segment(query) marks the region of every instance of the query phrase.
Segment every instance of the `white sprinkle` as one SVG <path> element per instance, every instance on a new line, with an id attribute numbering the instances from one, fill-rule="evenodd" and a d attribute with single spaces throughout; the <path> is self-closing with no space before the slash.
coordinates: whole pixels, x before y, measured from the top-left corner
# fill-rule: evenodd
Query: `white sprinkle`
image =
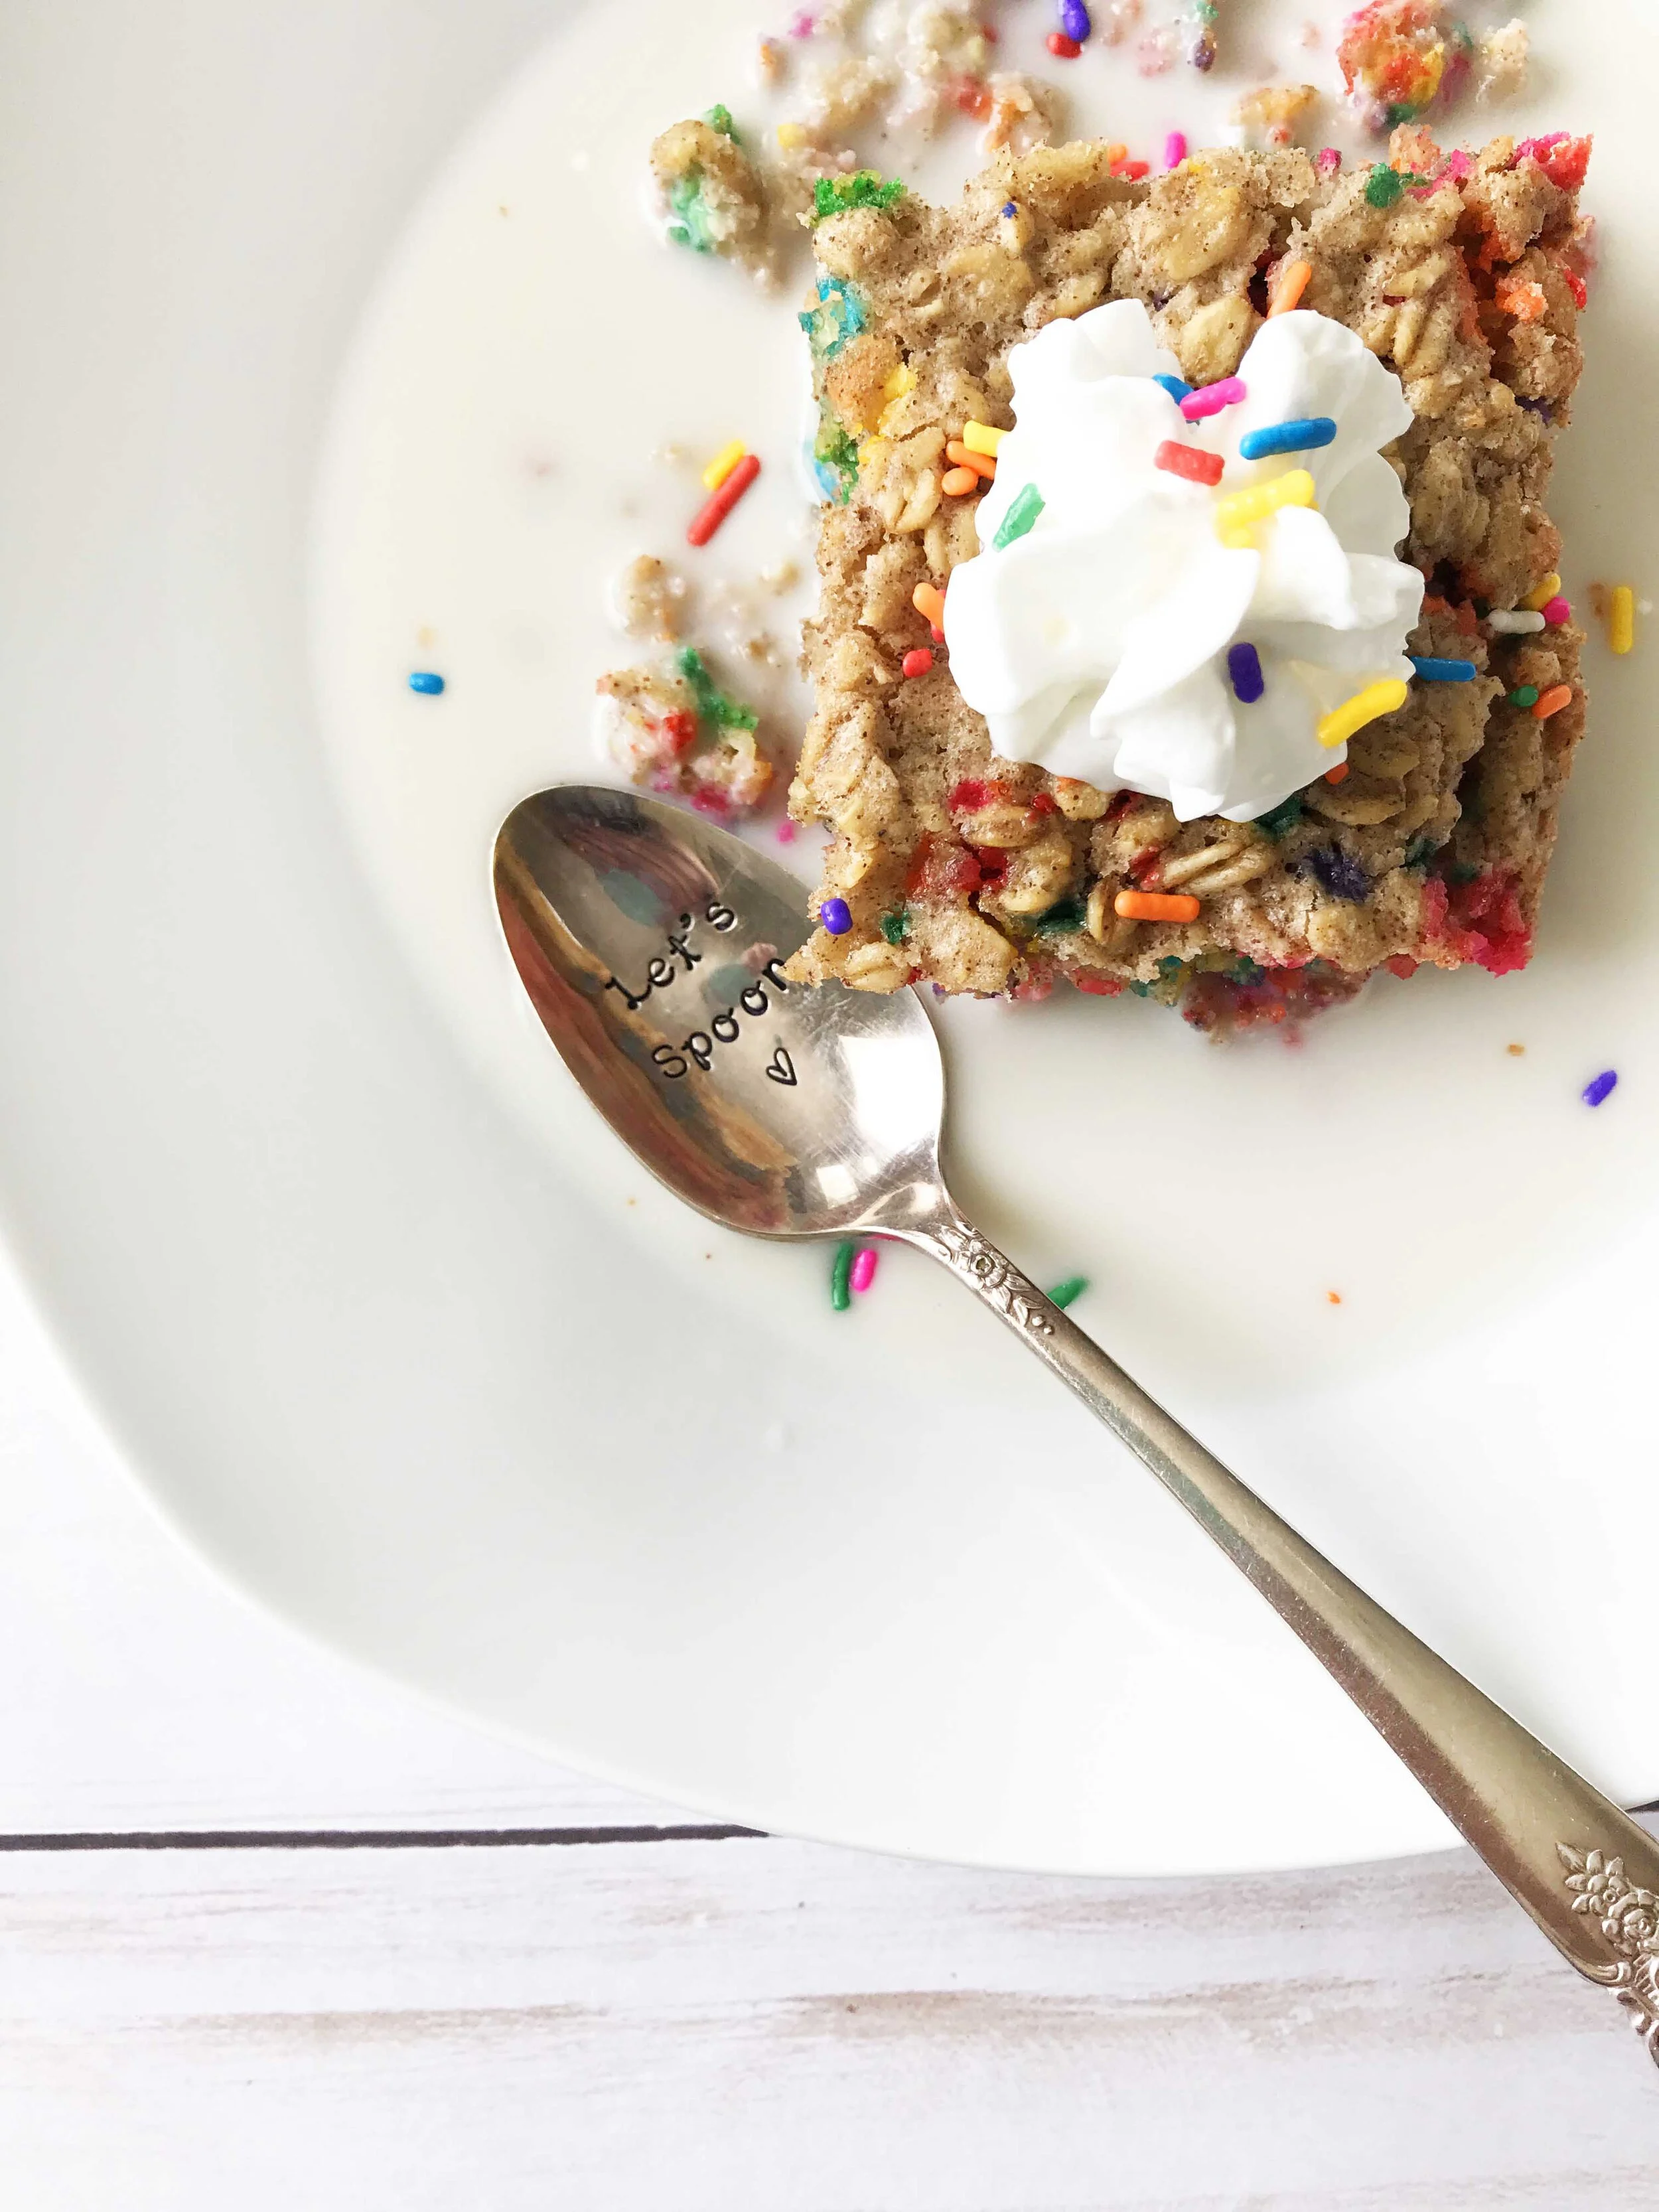
<path id="1" fill-rule="evenodd" d="M 1500 635 L 1532 635 L 1547 628 L 1544 614 L 1524 610 L 1493 610 L 1487 617 L 1489 627 Z"/>

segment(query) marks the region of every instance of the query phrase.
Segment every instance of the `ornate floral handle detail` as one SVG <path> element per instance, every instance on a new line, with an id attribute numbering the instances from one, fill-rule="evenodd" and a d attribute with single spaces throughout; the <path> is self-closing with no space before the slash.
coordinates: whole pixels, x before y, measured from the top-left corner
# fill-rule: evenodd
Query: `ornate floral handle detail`
<path id="1" fill-rule="evenodd" d="M 1659 1895 L 1629 1879 L 1623 1857 L 1593 1849 L 1586 1853 L 1558 1843 L 1557 1853 L 1565 1871 L 1565 1886 L 1573 1894 L 1572 1911 L 1591 1920 L 1609 1958 L 1606 1980 L 1628 2013 L 1650 2057 L 1659 2064 Z"/>
<path id="2" fill-rule="evenodd" d="M 1048 1316 L 1054 1310 L 1045 1296 L 978 1231 L 963 1221 L 950 1221 L 936 1229 L 935 1253 L 967 1280 L 970 1286 L 1013 1324 L 1036 1335 L 1052 1336 L 1054 1327 Z"/>
<path id="3" fill-rule="evenodd" d="M 893 1232 L 921 1247 L 976 1292 L 1181 1502 L 1327 1668 L 1542 1932 L 1582 1976 L 1616 1994 L 1659 2063 L 1659 1843 L 1338 1570 L 1222 1464 L 936 1192 L 936 1210 Z"/>

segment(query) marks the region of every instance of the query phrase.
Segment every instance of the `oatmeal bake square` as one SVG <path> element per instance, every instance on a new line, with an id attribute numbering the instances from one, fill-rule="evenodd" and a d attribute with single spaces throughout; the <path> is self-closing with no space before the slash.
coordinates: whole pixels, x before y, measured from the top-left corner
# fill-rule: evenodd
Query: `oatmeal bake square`
<path id="1" fill-rule="evenodd" d="M 1422 129 L 1399 131 L 1388 162 L 1347 171 L 1299 151 L 1201 153 L 1151 181 L 1121 175 L 1121 149 L 1089 142 L 1001 156 L 947 210 L 890 189 L 831 194 L 815 230 L 817 282 L 805 313 L 819 412 L 820 603 L 805 639 L 815 705 L 790 798 L 794 817 L 830 829 L 815 931 L 793 972 L 883 992 L 925 980 L 945 993 L 1042 997 L 1062 977 L 1089 994 L 1158 995 L 1203 1027 L 1279 1019 L 1352 994 L 1379 968 L 1525 965 L 1570 763 L 1584 726 L 1579 632 L 1559 590 L 1559 538 L 1545 509 L 1553 452 L 1579 378 L 1587 237 L 1577 205 L 1589 143 L 1562 137 L 1443 155 Z M 1164 526 L 1200 529 L 1209 576 L 1217 534 L 1189 503 L 1215 501 L 1222 553 L 1282 533 L 1279 562 L 1325 526 L 1316 476 L 1340 421 L 1297 421 L 1205 443 L 1226 411 L 1249 414 L 1241 369 L 1301 349 L 1366 417 L 1390 543 L 1352 564 L 1402 615 L 1385 665 L 1348 641 L 1317 669 L 1308 624 L 1267 620 L 1279 653 L 1265 684 L 1248 619 L 1197 681 L 1216 732 L 1244 731 L 1294 683 L 1309 730 L 1270 805 L 1261 784 L 1192 775 L 1164 797 L 1128 787 L 1131 718 L 1119 720 L 1118 775 L 1074 774 L 1101 714 L 1035 692 L 994 717 L 1005 741 L 1072 711 L 1073 734 L 1006 757 L 964 690 L 979 696 L 1027 612 L 1016 588 L 1077 598 L 1085 622 L 1165 556 Z M 1015 388 L 1030 408 L 1039 360 L 1082 377 L 1119 376 L 1121 418 L 1146 443 L 1131 522 L 1085 530 L 1093 478 L 1049 445 L 1048 484 L 997 480 L 1030 437 Z M 1124 657 L 1181 656 L 1188 637 L 1165 611 L 1125 613 Z M 1279 455 L 1265 505 L 1241 456 Z"/>

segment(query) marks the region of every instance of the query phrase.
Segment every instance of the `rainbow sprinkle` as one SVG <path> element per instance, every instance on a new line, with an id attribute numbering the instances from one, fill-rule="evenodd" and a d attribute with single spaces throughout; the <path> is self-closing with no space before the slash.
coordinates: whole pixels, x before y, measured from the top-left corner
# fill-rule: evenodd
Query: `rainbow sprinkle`
<path id="1" fill-rule="evenodd" d="M 850 933 L 853 924 L 848 903 L 839 897 L 832 896 L 822 901 L 817 919 L 829 935 L 840 937 Z"/>
<path id="2" fill-rule="evenodd" d="M 1542 612 L 1526 610 L 1492 610 L 1486 618 L 1490 627 L 1496 635 L 1534 635 L 1547 627 Z"/>
<path id="3" fill-rule="evenodd" d="M 1296 419 L 1246 434 L 1239 441 L 1240 458 L 1248 462 L 1326 447 L 1334 443 L 1337 435 L 1337 424 L 1332 417 Z"/>
<path id="4" fill-rule="evenodd" d="M 838 1244 L 833 1259 L 830 1282 L 830 1301 L 833 1311 L 846 1312 L 850 1307 L 850 1274 L 855 1254 L 855 1245 L 849 1241 Z"/>
<path id="5" fill-rule="evenodd" d="M 1409 656 L 1419 678 L 1429 683 L 1464 684 L 1474 682 L 1480 672 L 1474 662 L 1460 659 Z"/>
<path id="6" fill-rule="evenodd" d="M 410 673 L 408 678 L 408 689 L 417 694 L 434 696 L 441 695 L 446 690 L 446 678 L 436 672 L 417 671 Z"/>
<path id="7" fill-rule="evenodd" d="M 746 455 L 747 449 L 742 441 L 734 439 L 719 451 L 702 472 L 702 482 L 705 489 L 712 493 L 719 489 Z"/>
<path id="8" fill-rule="evenodd" d="M 1250 550 L 1253 527 L 1285 507 L 1315 507 L 1317 489 L 1310 472 L 1296 469 L 1265 483 L 1224 496 L 1216 504 L 1216 526 L 1224 545 L 1232 550 Z"/>
<path id="9" fill-rule="evenodd" d="M 1063 1310 L 1067 1309 L 1090 1289 L 1090 1279 L 1080 1275 L 1066 1279 L 1047 1293 L 1051 1303 Z"/>
<path id="10" fill-rule="evenodd" d="M 1373 721 L 1395 712 L 1404 706 L 1409 695 L 1409 686 L 1401 679 L 1385 679 L 1365 688 L 1337 709 L 1322 718 L 1316 729 L 1320 744 L 1330 750 L 1346 743 L 1353 735 Z"/>
<path id="11" fill-rule="evenodd" d="M 1079 46 L 1088 40 L 1091 34 L 1092 24 L 1088 9 L 1083 0 L 1060 0 L 1059 11 L 1060 27 L 1063 34 Z"/>
<path id="12" fill-rule="evenodd" d="M 1028 483 L 1016 496 L 993 538 L 994 549 L 1002 550 L 1030 532 L 1041 515 L 1046 503 L 1035 484 Z"/>
<path id="13" fill-rule="evenodd" d="M 1164 167 L 1170 171 L 1176 170 L 1188 156 L 1188 143 L 1186 134 L 1177 130 L 1170 133 L 1166 138 L 1164 149 Z"/>
<path id="14" fill-rule="evenodd" d="M 859 1249 L 852 1263 L 849 1277 L 850 1287 L 854 1293 L 862 1295 L 869 1291 L 875 1279 L 879 1255 L 876 1247 L 866 1246 Z"/>
<path id="15" fill-rule="evenodd" d="M 1617 1071 L 1607 1070 L 1596 1076 L 1584 1089 L 1582 1094 L 1584 1103 L 1592 1108 L 1600 1108 L 1611 1095 L 1619 1084 Z"/>
<path id="16" fill-rule="evenodd" d="M 1194 388 L 1176 376 L 1160 374 L 1154 376 L 1152 380 L 1163 387 L 1179 406 L 1192 392 Z"/>
<path id="17" fill-rule="evenodd" d="M 1241 380 L 1235 376 L 1224 379 L 1188 394 L 1180 404 L 1182 414 L 1188 422 L 1196 422 L 1223 412 L 1227 407 L 1242 403 L 1248 396 L 1247 387 Z"/>
<path id="18" fill-rule="evenodd" d="M 1225 469 L 1223 457 L 1172 440 L 1162 442 L 1154 453 L 1154 465 L 1160 471 L 1212 489 L 1220 484 Z"/>
<path id="19" fill-rule="evenodd" d="M 1521 603 L 1526 611 L 1543 612 L 1561 592 L 1563 580 L 1559 573 L 1551 573 Z"/>
<path id="20" fill-rule="evenodd" d="M 1608 613 L 1609 641 L 1612 651 L 1618 655 L 1627 655 L 1634 649 L 1635 641 L 1636 605 L 1633 589 L 1626 585 L 1613 587 L 1610 596 Z"/>
<path id="21" fill-rule="evenodd" d="M 1265 696 L 1266 685 L 1258 651 L 1253 644 L 1241 641 L 1230 647 L 1227 656 L 1230 679 L 1236 696 L 1242 703 L 1248 705 L 1256 703 Z"/>

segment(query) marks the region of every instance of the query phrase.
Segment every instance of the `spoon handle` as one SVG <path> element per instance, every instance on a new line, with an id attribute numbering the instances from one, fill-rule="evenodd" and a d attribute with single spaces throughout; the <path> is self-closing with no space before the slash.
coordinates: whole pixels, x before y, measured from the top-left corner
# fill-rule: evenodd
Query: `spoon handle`
<path id="1" fill-rule="evenodd" d="M 1615 1990 L 1659 2063 L 1659 1844 L 1334 1567 L 1207 1451 L 953 1207 L 908 1237 L 963 1279 L 1150 1468 L 1242 1571 L 1352 1698 L 1473 1847 L 1565 1958 L 1588 1978 Z"/>

